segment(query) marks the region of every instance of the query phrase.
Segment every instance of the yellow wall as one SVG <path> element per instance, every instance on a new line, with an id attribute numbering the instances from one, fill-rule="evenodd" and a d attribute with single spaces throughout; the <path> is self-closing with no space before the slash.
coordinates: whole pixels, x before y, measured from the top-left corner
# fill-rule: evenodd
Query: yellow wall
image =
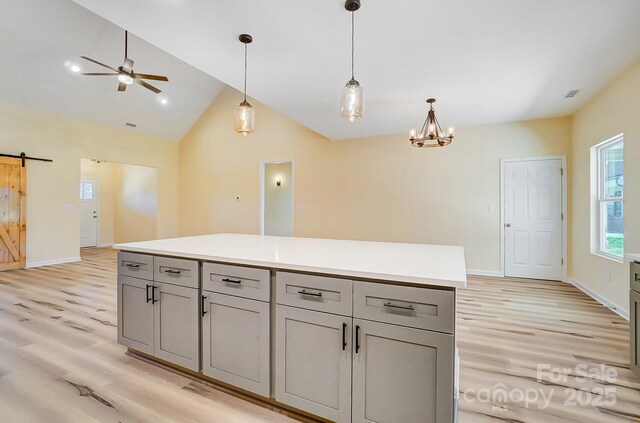
<path id="1" fill-rule="evenodd" d="M 223 91 L 180 143 L 180 234 L 188 235 L 222 232 L 259 233 L 259 162 L 293 159 L 295 163 L 295 236 L 464 245 L 468 250 L 467 265 L 469 269 L 498 271 L 500 267 L 500 223 L 499 158 L 568 154 L 571 140 L 571 118 L 563 118 L 464 128 L 458 129 L 457 138 L 451 146 L 438 149 L 418 149 L 410 146 L 405 134 L 333 142 L 254 100 L 250 101 L 256 108 L 256 133 L 245 138 L 234 132 L 233 110 L 241 100 L 241 94 L 229 87 Z"/>
<path id="2" fill-rule="evenodd" d="M 178 233 L 178 208 L 176 203 L 178 183 L 178 144 L 140 135 L 132 131 L 112 128 L 65 118 L 46 112 L 0 102 L 0 152 L 14 154 L 23 151 L 32 156 L 51 158 L 54 163 L 29 162 L 27 182 L 27 259 L 31 265 L 79 257 L 78 183 L 80 179 L 80 158 L 93 158 L 158 168 L 158 237 L 163 238 L 174 236 Z M 64 211 L 65 205 L 71 205 L 72 210 Z"/>
<path id="3" fill-rule="evenodd" d="M 114 207 L 115 214 L 114 237 L 116 243 L 132 242 L 157 239 L 157 199 L 158 195 L 157 172 L 155 168 L 132 165 L 118 165 L 116 175 L 116 185 L 118 189 L 116 193 Z"/>
<path id="4" fill-rule="evenodd" d="M 108 162 L 97 163 L 88 159 L 81 159 L 81 177 L 93 177 L 99 180 L 99 217 L 98 246 L 104 246 L 119 243 L 156 239 L 157 229 L 157 169 L 148 167 Z"/>
<path id="5" fill-rule="evenodd" d="M 636 185 L 640 178 L 640 65 L 638 62 L 591 100 L 573 118 L 572 158 L 573 166 L 572 202 L 572 257 L 570 275 L 596 293 L 627 310 L 629 306 L 629 280 L 628 263 L 619 263 L 590 253 L 590 210 L 591 206 L 590 191 L 590 147 L 620 133 L 624 133 L 625 177 L 626 183 L 624 209 L 625 253 L 640 253 L 640 191 Z M 611 281 L 607 280 L 611 273 Z"/>

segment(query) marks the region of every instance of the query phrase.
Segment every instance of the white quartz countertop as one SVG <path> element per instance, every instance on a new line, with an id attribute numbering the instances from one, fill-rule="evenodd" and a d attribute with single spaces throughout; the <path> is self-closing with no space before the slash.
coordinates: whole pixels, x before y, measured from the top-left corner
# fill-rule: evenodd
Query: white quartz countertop
<path id="1" fill-rule="evenodd" d="M 393 281 L 413 284 L 461 288 L 467 285 L 465 261 L 463 247 L 455 246 L 359 241 L 236 234 L 215 234 L 208 235 L 129 243 L 115 245 L 114 248 L 127 251 L 247 265 L 351 277 Z"/>

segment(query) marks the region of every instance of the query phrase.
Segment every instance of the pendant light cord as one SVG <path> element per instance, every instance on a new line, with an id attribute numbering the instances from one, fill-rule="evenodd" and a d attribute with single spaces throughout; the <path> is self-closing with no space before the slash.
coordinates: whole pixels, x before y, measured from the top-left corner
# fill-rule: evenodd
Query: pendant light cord
<path id="1" fill-rule="evenodd" d="M 247 45 L 245 42 L 244 47 L 245 47 L 244 68 L 244 102 L 246 102 L 247 82 Z"/>
<path id="2" fill-rule="evenodd" d="M 352 72 L 352 78 L 350 79 L 354 80 L 354 60 L 355 44 L 354 40 L 355 36 L 355 18 L 354 11 L 351 12 L 352 16 L 352 37 L 351 48 L 352 58 L 351 62 Z"/>

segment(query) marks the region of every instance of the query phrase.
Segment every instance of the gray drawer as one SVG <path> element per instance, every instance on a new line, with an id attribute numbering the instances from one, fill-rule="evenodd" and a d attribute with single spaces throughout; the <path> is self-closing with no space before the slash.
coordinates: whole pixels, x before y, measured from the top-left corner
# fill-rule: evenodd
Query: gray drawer
<path id="1" fill-rule="evenodd" d="M 399 325 L 453 334 L 455 325 L 455 297 L 453 291 L 440 290 L 354 281 L 354 317 Z"/>
<path id="2" fill-rule="evenodd" d="M 231 295 L 264 301 L 270 301 L 270 271 L 266 269 L 252 268 L 239 266 L 210 263 L 203 263 L 203 290 Z"/>
<path id="3" fill-rule="evenodd" d="M 631 289 L 640 292 L 640 263 L 632 262 L 631 262 L 630 266 Z"/>
<path id="4" fill-rule="evenodd" d="M 198 261 L 182 259 L 178 259 L 162 257 L 155 257 L 154 262 L 154 281 L 163 282 L 186 287 L 199 288 L 199 268 Z"/>
<path id="5" fill-rule="evenodd" d="M 349 280 L 321 276 L 284 272 L 276 272 L 276 300 L 278 304 L 287 305 L 307 309 L 348 316 L 352 316 L 352 286 L 353 282 Z"/>
<path id="6" fill-rule="evenodd" d="M 154 272 L 153 267 L 154 257 L 150 255 L 125 252 L 119 250 L 118 255 L 118 274 L 120 275 L 149 280 L 153 280 L 153 274 Z"/>

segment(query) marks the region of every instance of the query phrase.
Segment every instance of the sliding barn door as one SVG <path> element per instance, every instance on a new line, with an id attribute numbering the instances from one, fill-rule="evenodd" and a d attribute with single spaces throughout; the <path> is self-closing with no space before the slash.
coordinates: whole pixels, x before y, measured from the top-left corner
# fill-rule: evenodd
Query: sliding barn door
<path id="1" fill-rule="evenodd" d="M 24 268 L 26 264 L 26 168 L 22 166 L 22 161 L 18 159 L 0 157 L 0 271 L 13 269 Z"/>

